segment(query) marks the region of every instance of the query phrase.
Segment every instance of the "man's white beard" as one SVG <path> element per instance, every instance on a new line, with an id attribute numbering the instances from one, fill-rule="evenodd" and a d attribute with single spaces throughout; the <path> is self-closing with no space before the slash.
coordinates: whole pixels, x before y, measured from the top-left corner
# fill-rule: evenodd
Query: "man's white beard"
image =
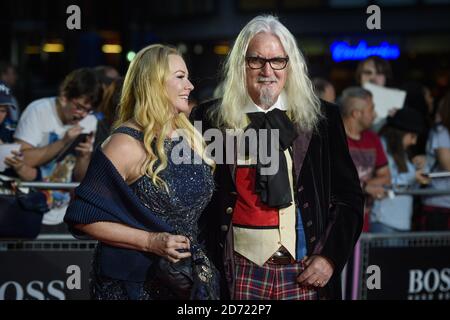
<path id="1" fill-rule="evenodd" d="M 276 102 L 275 99 L 274 93 L 272 92 L 271 88 L 263 87 L 260 92 L 260 98 L 259 96 L 260 103 L 260 107 L 264 109 L 268 109 L 269 108 Z"/>

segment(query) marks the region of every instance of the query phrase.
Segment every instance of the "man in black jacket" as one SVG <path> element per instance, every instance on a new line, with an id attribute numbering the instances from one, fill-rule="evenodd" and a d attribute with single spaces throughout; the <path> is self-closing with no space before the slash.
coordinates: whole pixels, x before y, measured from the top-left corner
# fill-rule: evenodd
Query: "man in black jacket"
<path id="1" fill-rule="evenodd" d="M 248 23 L 240 33 L 227 59 L 224 74 L 224 95 L 222 99 L 200 105 L 191 112 L 191 121 L 202 120 L 202 131 L 218 127 L 227 136 L 231 129 L 257 133 L 257 141 L 250 142 L 241 160 L 239 152 L 224 143 L 223 150 L 214 150 L 223 153 L 223 159 L 234 159 L 229 163 L 218 163 L 215 174 L 217 189 L 204 215 L 206 243 L 218 266 L 222 266 L 228 295 L 234 299 L 340 299 L 340 274 L 361 232 L 364 201 L 356 171 L 349 153 L 342 123 L 337 106 L 319 100 L 315 95 L 308 77 L 305 62 L 291 33 L 274 16 L 259 16 Z M 278 170 L 267 174 L 267 164 L 261 157 L 264 142 L 268 149 L 276 151 L 270 154 Z M 276 134 L 278 144 L 269 139 L 265 140 L 262 131 Z M 256 145 L 257 153 L 247 151 Z M 236 141 L 225 137 L 224 141 Z"/>

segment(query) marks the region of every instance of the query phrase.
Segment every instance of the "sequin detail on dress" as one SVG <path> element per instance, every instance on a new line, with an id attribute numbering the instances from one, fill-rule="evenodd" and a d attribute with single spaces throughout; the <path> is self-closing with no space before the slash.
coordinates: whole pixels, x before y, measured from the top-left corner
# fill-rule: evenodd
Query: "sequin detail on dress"
<path id="1" fill-rule="evenodd" d="M 185 146 L 184 141 L 167 139 L 164 142 L 164 149 L 168 157 L 167 167 L 158 176 L 166 182 L 168 191 L 155 185 L 149 177 L 143 176 L 129 186 L 144 205 L 174 228 L 176 234 L 180 234 L 189 238 L 192 246 L 198 246 L 198 221 L 203 211 L 210 200 L 215 187 L 211 167 L 202 161 L 192 163 L 191 157 L 195 156 L 194 152 Z M 131 287 L 124 281 L 108 279 L 93 273 L 91 283 L 91 291 L 94 299 L 151 299 L 149 284 L 142 283 Z M 138 140 L 143 141 L 143 133 L 135 129 L 127 127 L 120 127 L 112 133 L 123 133 L 131 136 Z M 210 261 L 204 254 L 201 248 L 198 254 L 202 255 L 213 274 L 215 270 Z M 204 273 L 200 276 L 206 278 L 211 277 Z M 94 271 L 96 268 L 96 259 L 94 259 Z M 181 150 L 188 150 L 191 152 L 185 152 Z M 174 151 L 174 157 L 170 156 Z M 176 163 L 172 160 L 176 158 Z"/>

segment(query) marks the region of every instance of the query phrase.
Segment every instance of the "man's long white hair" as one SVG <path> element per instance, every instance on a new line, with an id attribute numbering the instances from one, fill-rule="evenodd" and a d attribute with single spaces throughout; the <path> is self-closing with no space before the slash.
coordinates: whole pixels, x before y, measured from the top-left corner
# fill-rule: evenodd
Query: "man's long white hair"
<path id="1" fill-rule="evenodd" d="M 278 37 L 289 59 L 287 67 L 287 80 L 284 89 L 286 95 L 287 113 L 291 120 L 305 130 L 311 130 L 315 128 L 320 117 L 320 102 L 313 90 L 313 86 L 307 74 L 307 66 L 294 37 L 276 17 L 268 15 L 266 16 L 258 16 L 251 20 L 242 30 L 235 41 L 234 45 L 225 62 L 223 75 L 224 79 L 222 103 L 218 109 L 218 124 L 223 127 L 235 129 L 242 129 L 248 125 L 248 119 L 243 110 L 244 106 L 250 103 L 251 99 L 248 94 L 246 83 L 246 71 L 245 58 L 249 43 L 257 33 L 269 33 Z"/>

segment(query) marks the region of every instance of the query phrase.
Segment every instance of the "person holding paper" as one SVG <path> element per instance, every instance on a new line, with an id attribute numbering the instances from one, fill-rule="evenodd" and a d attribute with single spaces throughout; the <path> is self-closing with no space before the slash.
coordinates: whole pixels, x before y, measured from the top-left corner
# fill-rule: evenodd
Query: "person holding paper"
<path id="1" fill-rule="evenodd" d="M 400 109 L 403 107 L 406 95 L 406 92 L 404 91 L 392 88 L 387 88 L 370 83 L 363 84 L 363 88 L 371 92 L 377 115 L 376 119 L 374 121 L 374 130 L 376 131 L 383 126 L 387 117 L 394 114 L 396 110 Z"/>
<path id="2" fill-rule="evenodd" d="M 370 56 L 364 60 L 359 63 L 356 72 L 356 83 L 362 86 L 367 83 L 372 83 L 376 85 L 384 87 L 391 84 L 392 80 L 392 70 L 390 65 L 388 61 L 381 58 L 377 56 Z"/>
<path id="3" fill-rule="evenodd" d="M 371 56 L 359 63 L 356 72 L 356 80 L 357 84 L 371 92 L 377 115 L 377 116 L 373 123 L 372 128 L 377 133 L 385 123 L 387 117 L 394 114 L 396 110 L 401 109 L 404 104 L 406 92 L 392 87 L 392 70 L 389 62 L 377 56 Z"/>

